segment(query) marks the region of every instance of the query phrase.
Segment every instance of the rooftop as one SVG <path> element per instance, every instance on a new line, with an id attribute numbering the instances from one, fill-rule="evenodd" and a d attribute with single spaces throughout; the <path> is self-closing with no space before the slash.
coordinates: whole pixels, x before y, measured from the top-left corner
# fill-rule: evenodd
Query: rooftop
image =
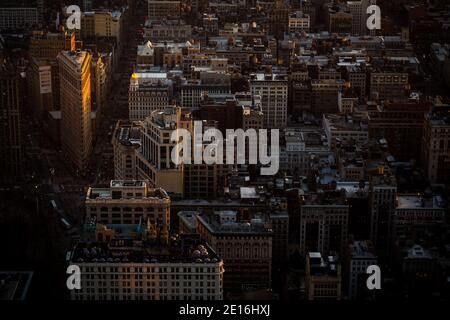
<path id="1" fill-rule="evenodd" d="M 433 257 L 430 252 L 419 245 L 413 245 L 412 247 L 407 250 L 407 254 L 405 258 L 406 259 L 432 259 Z"/>
<path id="2" fill-rule="evenodd" d="M 159 199 L 163 200 L 164 199 L 168 200 L 169 196 L 165 190 L 160 188 L 150 188 L 146 181 L 134 180 L 111 180 L 109 188 L 100 188 L 90 187 L 87 192 L 86 198 L 87 200 L 114 199 L 118 200 L 125 199 Z"/>
<path id="3" fill-rule="evenodd" d="M 129 146 L 134 146 L 132 145 L 139 146 L 141 143 L 141 132 L 140 127 L 138 123 L 127 123 L 119 122 L 116 127 L 115 134 L 115 139 L 117 139 L 121 144 Z"/>
<path id="4" fill-rule="evenodd" d="M 362 182 L 350 181 L 338 181 L 336 184 L 336 190 L 344 190 L 346 194 L 347 197 L 355 195 L 359 193 L 362 194 L 367 194 L 369 189 L 369 184 L 368 182 L 360 183 Z"/>
<path id="5" fill-rule="evenodd" d="M 180 220 L 191 229 L 193 230 L 196 229 L 197 225 L 197 215 L 201 214 L 200 213 L 199 211 L 179 211 L 177 214 Z"/>
<path id="6" fill-rule="evenodd" d="M 308 252 L 309 265 L 310 269 L 309 272 L 312 276 L 327 276 L 336 277 L 338 274 L 338 270 L 339 266 L 338 264 L 337 257 L 329 255 L 326 259 L 322 256 L 320 252 Z"/>
<path id="7" fill-rule="evenodd" d="M 217 263 L 221 260 L 213 250 L 197 236 L 193 235 L 182 235 L 178 238 L 172 237 L 165 241 L 158 236 L 152 237 L 152 226 L 144 223 L 140 225 L 112 225 L 90 224 L 85 226 L 84 235 L 71 253 L 71 261 L 78 263 L 163 263 Z M 102 233 L 112 236 L 108 239 L 103 237 L 103 241 L 99 240 Z"/>
<path id="8" fill-rule="evenodd" d="M 253 81 L 287 81 L 287 77 L 285 74 L 269 73 L 256 73 L 250 75 L 250 80 Z"/>
<path id="9" fill-rule="evenodd" d="M 376 255 L 374 253 L 374 248 L 371 242 L 369 241 L 354 241 L 353 243 L 349 244 L 349 252 L 351 257 L 353 258 L 362 259 L 360 258 L 369 259 L 376 259 Z"/>
<path id="10" fill-rule="evenodd" d="M 233 211 L 217 211 L 212 214 L 201 214 L 197 216 L 198 222 L 202 223 L 212 234 L 226 234 L 237 235 L 241 234 L 250 235 L 257 235 L 272 236 L 272 229 L 267 226 L 266 221 L 256 218 L 249 221 L 237 221 L 237 212 Z"/>
<path id="11" fill-rule="evenodd" d="M 444 204 L 443 199 L 439 196 L 425 197 L 419 194 L 414 194 L 402 195 L 398 194 L 397 197 L 397 209 L 425 209 L 423 208 L 432 209 L 444 209 Z"/>
<path id="12" fill-rule="evenodd" d="M 78 51 L 61 51 L 61 53 L 59 53 L 68 59 L 74 64 L 78 66 L 81 66 L 89 54 L 88 51 L 76 50 Z"/>

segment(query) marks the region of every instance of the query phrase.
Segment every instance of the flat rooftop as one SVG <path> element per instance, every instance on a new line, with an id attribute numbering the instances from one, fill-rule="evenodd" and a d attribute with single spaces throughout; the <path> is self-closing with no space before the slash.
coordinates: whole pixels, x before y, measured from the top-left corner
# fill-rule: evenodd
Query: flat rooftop
<path id="1" fill-rule="evenodd" d="M 397 195 L 397 209 L 422 209 L 426 208 L 431 209 L 444 209 L 444 204 L 442 198 L 439 196 L 433 196 L 427 199 L 420 195 Z"/>
<path id="2" fill-rule="evenodd" d="M 71 261 L 77 263 L 148 263 L 152 264 L 159 263 L 217 263 L 221 260 L 211 248 L 197 236 L 180 236 L 180 238 L 169 238 L 167 243 L 163 242 L 158 236 L 156 239 L 151 239 L 145 224 L 138 225 L 91 225 L 85 226 L 84 236 L 71 253 Z M 113 230 L 114 234 L 111 240 L 103 242 L 95 240 L 98 228 L 103 229 Z"/>
<path id="3" fill-rule="evenodd" d="M 141 144 L 141 134 L 140 129 L 137 125 L 133 125 L 132 123 L 130 124 L 119 124 L 115 132 L 115 139 L 121 143 L 122 145 L 131 146 L 140 146 Z"/>
<path id="4" fill-rule="evenodd" d="M 197 225 L 197 215 L 199 215 L 201 213 L 197 211 L 179 211 L 177 214 L 180 220 L 182 220 L 184 224 L 188 226 L 188 228 L 192 229 L 196 229 Z"/>
<path id="5" fill-rule="evenodd" d="M 369 189 L 369 184 L 367 181 L 363 184 L 359 182 L 345 181 L 337 181 L 336 186 L 336 190 L 344 190 L 347 196 L 349 196 L 358 193 L 363 193 L 367 194 Z"/>
<path id="6" fill-rule="evenodd" d="M 374 253 L 374 249 L 372 243 L 369 241 L 355 241 L 349 245 L 349 251 L 350 255 L 352 258 L 361 259 L 376 259 L 377 257 Z"/>
<path id="7" fill-rule="evenodd" d="M 88 189 L 86 199 L 90 200 L 97 199 L 114 199 L 118 200 L 123 199 L 129 200 L 130 199 L 148 199 L 152 198 L 157 199 L 169 199 L 167 192 L 161 188 L 150 188 L 146 181 L 136 180 L 112 180 L 109 188 L 101 188 L 91 187 Z M 127 195 L 130 191 L 133 195 Z M 137 193 L 132 191 L 139 191 Z"/>
<path id="8" fill-rule="evenodd" d="M 197 216 L 198 222 L 203 224 L 212 234 L 224 234 L 237 235 L 241 234 L 250 235 L 259 235 L 272 236 L 272 230 L 266 226 L 265 220 L 259 219 L 253 219 L 250 221 L 220 221 L 220 215 L 225 218 L 226 212 L 220 211 L 213 214 L 201 214 Z"/>

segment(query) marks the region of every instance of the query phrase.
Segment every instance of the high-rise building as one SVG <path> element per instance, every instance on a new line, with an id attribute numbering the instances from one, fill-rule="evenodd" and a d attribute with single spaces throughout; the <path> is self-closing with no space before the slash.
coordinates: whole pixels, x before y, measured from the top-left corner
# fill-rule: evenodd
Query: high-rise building
<path id="1" fill-rule="evenodd" d="M 241 93 L 229 94 L 211 94 L 203 93 L 200 104 L 199 117 L 203 120 L 217 121 L 219 130 L 224 134 L 225 134 L 226 129 L 239 129 L 237 128 L 247 129 L 252 128 L 256 130 L 262 128 L 263 115 L 261 109 L 261 100 L 260 96 L 254 96 L 248 92 L 239 92 Z"/>
<path id="2" fill-rule="evenodd" d="M 434 196 L 430 194 L 425 194 L 421 195 L 415 194 L 398 194 L 395 211 L 392 224 L 392 228 L 393 240 L 397 246 L 401 247 L 412 241 L 420 241 L 427 238 L 427 235 L 431 235 L 436 236 L 445 224 L 446 211 L 443 199 L 439 196 Z"/>
<path id="3" fill-rule="evenodd" d="M 219 195 L 220 187 L 224 187 L 225 178 L 230 171 L 227 170 L 228 166 L 224 164 L 207 164 L 204 163 L 200 164 L 183 164 L 184 182 L 184 195 L 186 198 L 197 199 L 214 199 Z"/>
<path id="4" fill-rule="evenodd" d="M 368 142 L 367 120 L 363 117 L 350 117 L 333 114 L 324 114 L 322 119 L 322 123 L 326 136 L 329 146 L 333 149 L 341 143 L 350 143 L 367 144 Z"/>
<path id="5" fill-rule="evenodd" d="M 183 165 L 177 165 L 172 161 L 171 154 L 173 149 L 179 141 L 180 137 L 174 141 L 170 140 L 173 131 L 178 128 L 182 128 L 183 117 L 182 117 L 181 108 L 172 106 L 160 111 L 153 111 L 149 117 L 147 117 L 143 123 L 141 148 L 137 151 L 137 178 L 144 180 L 149 180 L 152 186 L 164 188 L 167 192 L 183 195 Z"/>
<path id="6" fill-rule="evenodd" d="M 329 5 L 327 15 L 327 28 L 330 33 L 350 33 L 352 29 L 352 15 L 350 11 L 344 6 L 339 6 L 335 2 Z"/>
<path id="7" fill-rule="evenodd" d="M 395 177 L 387 169 L 380 167 L 380 171 L 375 174 L 370 175 L 369 184 L 369 206 L 371 211 L 370 232 L 370 238 L 376 249 L 384 253 L 386 253 L 390 246 L 391 242 L 391 237 L 392 219 L 394 214 L 396 203 L 396 197 L 397 189 Z"/>
<path id="8" fill-rule="evenodd" d="M 425 116 L 424 129 L 422 141 L 422 159 L 423 169 L 426 176 L 431 183 L 450 183 L 450 121 L 448 117 L 448 104 L 433 108 L 435 109 Z"/>
<path id="9" fill-rule="evenodd" d="M 166 226 L 169 231 L 170 227 L 170 198 L 164 190 L 159 188 L 151 188 L 146 181 L 132 180 L 112 180 L 109 188 L 96 188 L 90 187 L 87 192 L 85 203 L 87 219 L 95 218 L 98 223 L 107 224 L 136 224 L 149 221 L 153 224 L 161 226 Z"/>
<path id="10" fill-rule="evenodd" d="M 39 23 L 39 11 L 37 7 L 21 7 L 0 7 L 0 29 L 10 29 L 27 28 L 31 28 Z"/>
<path id="11" fill-rule="evenodd" d="M 197 237 L 191 236 L 182 236 L 178 239 L 169 238 L 167 230 L 156 226 L 149 222 L 135 225 L 113 225 L 91 224 L 85 226 L 81 240 L 70 253 L 70 263 L 81 267 L 81 290 L 71 290 L 71 300 L 223 300 L 223 281 L 224 267 L 222 259 L 206 244 Z"/>
<path id="12" fill-rule="evenodd" d="M 386 139 L 390 153 L 394 156 L 397 161 L 409 161 L 412 159 L 420 160 L 422 144 L 416 142 L 421 140 L 423 135 L 424 119 L 425 113 L 430 110 L 430 104 L 426 102 L 404 102 L 400 103 L 386 102 L 377 106 L 376 110 L 369 111 L 369 139 Z"/>
<path id="13" fill-rule="evenodd" d="M 370 34 L 374 34 L 367 27 L 367 17 L 368 19 L 367 8 L 371 5 L 376 4 L 376 0 L 356 0 L 354 1 L 347 1 L 347 6 L 352 16 L 352 23 L 351 34 L 355 36 L 360 36 Z"/>
<path id="14" fill-rule="evenodd" d="M 32 58 L 27 73 L 28 94 L 30 98 L 29 102 L 31 105 L 31 110 L 36 117 L 40 119 L 45 117 L 47 112 L 60 109 L 59 70 L 56 59 L 38 59 Z"/>
<path id="15" fill-rule="evenodd" d="M 20 120 L 22 97 L 20 87 L 20 76 L 13 65 L 8 62 L 4 62 L 0 67 L 0 183 L 11 183 L 17 181 L 21 174 L 21 139 Z"/>
<path id="16" fill-rule="evenodd" d="M 168 80 L 166 73 L 145 72 L 141 73 L 133 73 L 130 80 L 129 95 L 129 117 L 131 121 L 142 120 L 149 116 L 154 111 L 163 109 L 169 105 L 169 100 L 171 95 L 172 87 L 171 80 Z"/>
<path id="17" fill-rule="evenodd" d="M 348 232 L 348 223 L 349 207 L 345 200 L 339 193 L 330 198 L 326 196 L 313 195 L 305 199 L 305 203 L 301 205 L 300 228 L 300 251 L 304 253 L 318 250 L 324 254 L 328 254 L 331 252 L 343 253 L 347 242 Z"/>
<path id="18" fill-rule="evenodd" d="M 141 138 L 142 126 L 140 122 L 127 122 L 118 120 L 112 138 L 112 143 L 114 151 L 114 176 L 116 180 L 135 180 L 137 175 L 136 170 L 136 151 L 141 145 Z"/>
<path id="19" fill-rule="evenodd" d="M 92 0 L 83 0 L 83 11 L 86 12 L 92 11 Z"/>
<path id="20" fill-rule="evenodd" d="M 107 66 L 105 62 L 100 54 L 97 53 L 92 55 L 91 72 L 91 79 L 92 101 L 92 111 L 95 111 L 96 119 L 99 119 L 102 113 L 102 109 L 107 99 L 107 95 L 109 87 L 108 74 Z"/>
<path id="21" fill-rule="evenodd" d="M 268 21 L 269 33 L 280 39 L 281 39 L 283 35 L 288 29 L 289 9 L 286 5 L 284 1 L 278 0 L 271 3 L 269 2 L 272 6 L 273 3 L 274 5 L 271 9 L 267 11 L 267 15 Z"/>
<path id="22" fill-rule="evenodd" d="M 29 50 L 30 64 L 27 71 L 28 93 L 30 97 L 31 108 L 36 117 L 40 118 L 44 118 L 49 111 L 60 110 L 60 88 L 59 69 L 57 61 L 58 54 L 62 51 L 76 51 L 75 37 L 75 33 L 64 31 L 55 33 L 40 31 L 33 31 L 30 40 Z"/>
<path id="23" fill-rule="evenodd" d="M 181 85 L 181 103 L 182 107 L 189 108 L 198 108 L 202 99 L 205 94 L 212 94 L 214 95 L 227 94 L 231 93 L 231 79 L 229 74 L 223 71 L 208 70 L 204 72 L 200 72 L 199 79 L 195 79 L 187 81 Z"/>
<path id="24" fill-rule="evenodd" d="M 309 252 L 306 257 L 305 276 L 305 292 L 307 300 L 341 300 L 341 285 L 342 281 L 341 276 L 341 266 L 336 256 L 330 255 L 326 258 L 322 257 L 321 252 Z"/>
<path id="25" fill-rule="evenodd" d="M 197 232 L 221 257 L 226 265 L 226 274 L 224 274 L 224 291 L 236 293 L 248 287 L 270 288 L 271 284 L 272 250 L 272 231 L 262 219 L 253 219 L 249 221 L 238 221 L 236 212 L 232 211 L 219 211 L 211 215 L 203 214 L 197 215 Z"/>
<path id="26" fill-rule="evenodd" d="M 41 31 L 33 31 L 30 39 L 29 50 L 29 55 L 31 58 L 42 59 L 55 59 L 61 51 L 75 51 L 76 47 L 75 40 L 75 33 L 72 32 L 62 31 L 58 33 L 54 33 Z"/>
<path id="27" fill-rule="evenodd" d="M 206 32 L 210 35 L 218 35 L 219 33 L 219 19 L 214 14 L 210 14 L 204 13 L 203 16 L 203 27 L 205 31 Z"/>
<path id="28" fill-rule="evenodd" d="M 86 51 L 63 51 L 58 55 L 60 86 L 61 124 L 61 137 L 62 149 L 64 153 L 73 166 L 81 173 L 85 172 L 88 166 L 88 162 L 92 147 L 91 110 L 91 54 Z"/>
<path id="29" fill-rule="evenodd" d="M 161 41 L 161 35 L 164 35 L 164 39 L 168 41 L 187 41 L 191 39 L 192 31 L 192 27 L 190 24 L 186 24 L 183 20 L 178 19 L 174 20 L 163 20 L 155 22 L 147 23 L 144 28 L 144 39 L 152 41 Z"/>
<path id="30" fill-rule="evenodd" d="M 315 155 L 318 155 L 330 153 L 330 150 L 323 136 L 323 131 L 319 128 L 315 129 L 303 128 L 286 128 L 284 131 L 284 137 L 285 145 L 281 146 L 280 151 L 280 169 L 281 169 L 291 174 L 297 174 L 305 176 L 308 176 L 311 162 Z"/>
<path id="31" fill-rule="evenodd" d="M 431 297 L 436 292 L 440 271 L 440 262 L 434 251 L 419 245 L 415 244 L 405 250 L 402 265 L 402 278 L 403 290 L 407 291 L 411 297 Z"/>
<path id="32" fill-rule="evenodd" d="M 307 14 L 305 14 L 301 11 L 296 11 L 296 12 L 290 15 L 288 21 L 288 30 L 290 33 L 297 32 L 309 32 L 310 28 L 310 16 Z"/>
<path id="33" fill-rule="evenodd" d="M 406 98 L 406 94 L 409 87 L 408 73 L 398 72 L 394 71 L 390 72 L 388 70 L 382 69 L 382 70 L 371 72 L 370 77 L 370 97 L 381 100 L 394 100 L 396 99 L 401 100 Z"/>
<path id="34" fill-rule="evenodd" d="M 368 194 L 369 186 L 367 182 L 363 181 L 338 181 L 336 185 L 336 190 L 344 190 L 346 195 L 346 199 L 349 205 L 348 233 L 350 238 L 356 240 L 364 240 L 368 238 L 370 226 L 370 215 Z"/>
<path id="35" fill-rule="evenodd" d="M 148 0 L 148 20 L 164 20 L 170 17 L 175 18 L 179 18 L 181 13 L 181 2 L 174 0 Z"/>
<path id="36" fill-rule="evenodd" d="M 107 37 L 116 38 L 119 47 L 124 33 L 125 21 L 125 10 L 128 9 L 121 8 L 120 10 L 102 9 L 97 9 L 93 11 L 84 12 L 81 16 L 81 28 L 78 32 L 81 39 L 93 37 Z"/>
<path id="37" fill-rule="evenodd" d="M 326 113 L 338 113 L 338 103 L 339 91 L 343 89 L 345 83 L 344 80 L 338 79 L 312 79 L 311 82 L 311 110 L 314 114 L 319 115 Z"/>
<path id="38" fill-rule="evenodd" d="M 367 288 L 366 282 L 368 277 L 367 270 L 368 266 L 377 264 L 377 257 L 374 251 L 373 244 L 369 241 L 354 241 L 348 245 L 347 267 L 346 274 L 348 283 L 347 294 L 350 299 L 366 298 L 372 296 L 373 298 L 373 291 L 372 295 Z"/>
<path id="39" fill-rule="evenodd" d="M 275 74 L 269 74 L 260 73 L 251 76 L 250 83 L 250 90 L 252 95 L 259 95 L 261 98 L 261 104 L 264 117 L 264 128 L 282 128 L 286 126 L 287 120 L 288 90 L 288 81 L 286 76 Z"/>
<path id="40" fill-rule="evenodd" d="M 289 247 L 288 243 L 289 237 L 289 216 L 287 210 L 287 202 L 284 202 L 282 206 L 277 209 L 271 209 L 269 216 L 273 233 L 272 244 L 272 259 L 274 266 L 281 266 L 285 264 L 288 260 L 288 255 Z M 275 198 L 274 201 L 278 201 Z"/>

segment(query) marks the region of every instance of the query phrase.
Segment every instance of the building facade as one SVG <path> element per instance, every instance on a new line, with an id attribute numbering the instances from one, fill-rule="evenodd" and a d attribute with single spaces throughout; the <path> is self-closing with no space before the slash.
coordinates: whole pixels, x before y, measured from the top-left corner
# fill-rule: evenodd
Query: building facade
<path id="1" fill-rule="evenodd" d="M 22 156 L 21 139 L 20 120 L 22 99 L 20 87 L 20 80 L 19 75 L 13 65 L 8 63 L 0 64 L 0 92 L 2 93 L 0 97 L 0 183 L 9 183 L 16 182 L 21 175 L 21 164 Z"/>
<path id="2" fill-rule="evenodd" d="M 76 170 L 82 173 L 86 171 L 88 167 L 88 163 L 92 148 L 91 107 L 91 54 L 86 51 L 62 51 L 58 56 L 60 87 L 61 125 L 61 140 L 62 150 Z"/>
<path id="3" fill-rule="evenodd" d="M 265 288 L 269 288 L 271 284 L 272 246 L 272 231 L 267 228 L 262 221 L 239 222 L 236 218 L 236 212 L 226 211 L 223 211 L 214 213 L 214 216 L 206 215 L 197 215 L 197 232 L 219 255 L 223 255 L 223 259 L 227 269 L 226 274 L 224 274 L 224 291 L 236 293 L 241 291 L 245 286 L 256 286 Z"/>
<path id="4" fill-rule="evenodd" d="M 70 254 L 69 260 L 71 264 L 79 266 L 82 273 L 80 290 L 71 290 L 71 300 L 223 300 L 223 278 L 224 268 L 222 259 L 206 244 L 195 238 L 182 238 L 178 240 L 168 239 L 163 231 L 157 232 L 151 224 L 126 226 L 122 225 L 89 225 L 84 229 L 86 234 Z"/>
<path id="5" fill-rule="evenodd" d="M 288 82 L 287 78 L 281 75 L 271 74 L 264 74 L 260 73 L 252 77 L 250 81 L 250 90 L 253 95 L 259 95 L 261 98 L 261 105 L 264 118 L 264 128 L 282 128 L 286 126 L 287 120 L 288 90 Z"/>
<path id="6" fill-rule="evenodd" d="M 107 224 L 137 224 L 149 221 L 153 224 L 161 226 L 165 226 L 170 230 L 170 198 L 164 190 L 160 188 L 151 188 L 146 181 L 132 180 L 133 181 L 121 180 L 112 180 L 109 188 L 88 188 L 85 203 L 87 220 L 94 218 L 98 223 Z"/>

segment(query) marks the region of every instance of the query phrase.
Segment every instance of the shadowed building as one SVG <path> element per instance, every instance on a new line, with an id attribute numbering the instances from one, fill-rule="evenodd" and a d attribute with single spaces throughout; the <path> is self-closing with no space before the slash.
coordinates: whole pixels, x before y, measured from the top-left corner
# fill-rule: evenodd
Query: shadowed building
<path id="1" fill-rule="evenodd" d="M 21 150 L 20 127 L 20 113 L 21 103 L 20 80 L 20 76 L 16 71 L 13 65 L 5 62 L 3 65 L 0 65 L 0 183 L 14 182 L 20 177 L 21 171 Z"/>

